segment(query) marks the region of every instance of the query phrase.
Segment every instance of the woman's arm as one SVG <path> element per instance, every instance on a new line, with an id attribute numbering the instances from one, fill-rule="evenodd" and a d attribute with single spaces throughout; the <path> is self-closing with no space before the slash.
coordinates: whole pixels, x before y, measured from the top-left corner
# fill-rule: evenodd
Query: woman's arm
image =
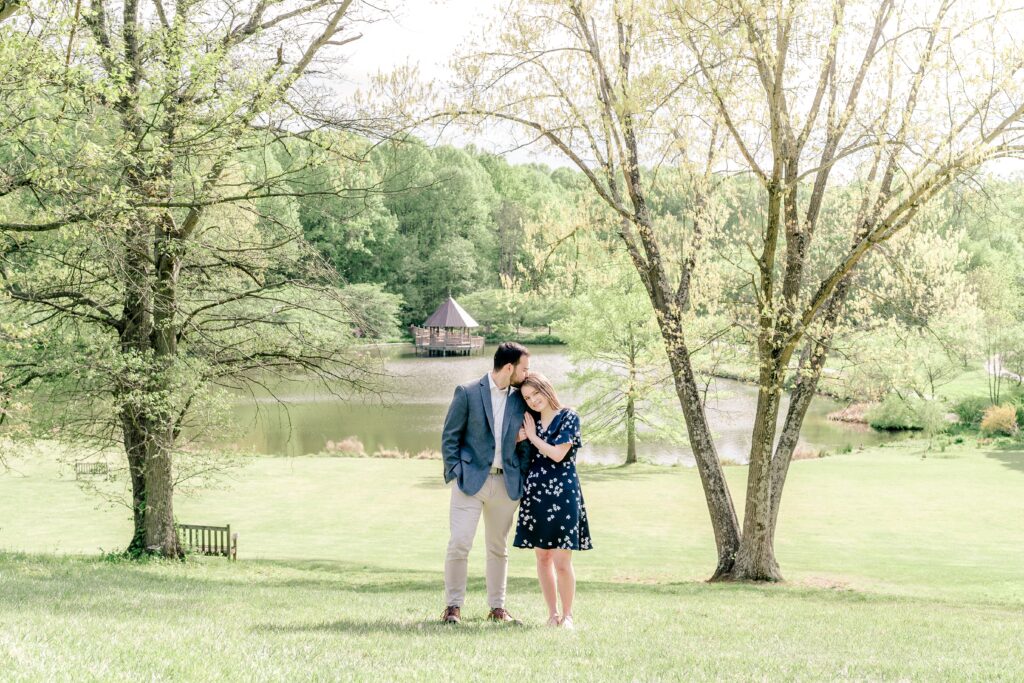
<path id="1" fill-rule="evenodd" d="M 572 448 L 573 444 L 569 443 L 554 445 L 549 444 L 536 434 L 535 422 L 531 414 L 527 413 L 524 417 L 524 423 L 527 437 L 540 454 L 550 459 L 555 462 L 561 462 Z"/>
<path id="2" fill-rule="evenodd" d="M 555 462 L 561 462 L 566 456 L 572 447 L 571 443 L 556 445 L 550 445 L 538 437 L 533 437 L 531 441 L 538 451 L 541 454 Z"/>

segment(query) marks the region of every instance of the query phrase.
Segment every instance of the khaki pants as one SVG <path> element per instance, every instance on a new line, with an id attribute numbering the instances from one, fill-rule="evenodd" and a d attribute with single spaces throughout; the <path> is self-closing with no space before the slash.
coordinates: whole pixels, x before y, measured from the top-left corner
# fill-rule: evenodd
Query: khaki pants
<path id="1" fill-rule="evenodd" d="M 508 551 L 508 536 L 519 501 L 512 500 L 508 495 L 503 475 L 491 474 L 478 494 L 469 496 L 462 492 L 455 482 L 452 486 L 450 509 L 450 536 L 445 563 L 445 579 L 446 605 L 462 607 L 465 598 L 468 566 L 468 556 L 472 546 L 481 514 L 484 518 L 486 553 L 486 580 L 489 608 L 504 607 L 507 577 Z"/>

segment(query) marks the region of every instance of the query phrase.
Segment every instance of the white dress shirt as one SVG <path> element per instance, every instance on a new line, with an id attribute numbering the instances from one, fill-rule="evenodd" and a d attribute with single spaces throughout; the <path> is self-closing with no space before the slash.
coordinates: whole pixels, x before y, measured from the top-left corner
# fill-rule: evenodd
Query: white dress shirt
<path id="1" fill-rule="evenodd" d="M 501 436 L 503 432 L 503 424 L 505 411 L 510 388 L 503 389 L 497 386 L 491 374 L 492 373 L 488 373 L 493 420 L 493 424 L 495 443 L 495 452 L 492 467 L 503 468 Z"/>

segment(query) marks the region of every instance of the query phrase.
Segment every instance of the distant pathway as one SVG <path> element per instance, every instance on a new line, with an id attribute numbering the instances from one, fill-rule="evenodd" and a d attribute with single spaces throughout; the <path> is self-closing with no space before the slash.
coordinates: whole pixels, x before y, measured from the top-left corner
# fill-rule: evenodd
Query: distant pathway
<path id="1" fill-rule="evenodd" d="M 986 370 L 988 374 L 994 375 L 998 374 L 1002 376 L 1013 380 L 1019 383 L 1024 382 L 1024 377 L 1016 373 L 1001 368 L 1001 361 L 998 355 L 991 355 L 986 362 Z M 997 372 L 997 362 L 1000 366 L 1000 370 Z"/>

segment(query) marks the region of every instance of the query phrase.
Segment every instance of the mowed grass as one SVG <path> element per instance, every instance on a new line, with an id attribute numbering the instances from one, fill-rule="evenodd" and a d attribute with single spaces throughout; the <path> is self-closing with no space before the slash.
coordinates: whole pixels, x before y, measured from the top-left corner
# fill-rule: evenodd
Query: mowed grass
<path id="1" fill-rule="evenodd" d="M 181 522 L 231 524 L 240 534 L 240 562 L 211 558 L 139 564 L 102 561 L 97 550 L 123 546 L 130 529 L 125 515 L 88 497 L 43 454 L 11 461 L 16 471 L 0 477 L 0 649 L 0 680 L 484 680 L 499 677 L 523 680 L 762 680 L 809 679 L 1022 680 L 1024 670 L 1024 453 L 961 446 L 922 457 L 922 445 L 911 443 L 792 464 L 776 546 L 787 583 L 771 586 L 704 583 L 713 566 L 714 545 L 696 471 L 653 467 L 583 469 L 582 477 L 596 549 L 575 556 L 579 586 L 575 633 L 541 628 L 545 615 L 529 553 L 512 548 L 508 608 L 526 624 L 512 629 L 485 623 L 482 537 L 474 548 L 465 623 L 457 628 L 439 626 L 448 495 L 436 462 L 327 458 L 255 458 L 235 473 L 229 487 L 177 500 Z M 727 468 L 734 493 L 741 499 L 746 468 Z"/>
<path id="2" fill-rule="evenodd" d="M 940 385 L 936 392 L 939 398 L 951 403 L 955 403 L 963 399 L 977 397 L 988 399 L 990 390 L 990 375 L 983 363 L 974 365 L 958 374 L 949 381 Z M 1015 381 L 1004 377 L 1001 381 L 1001 392 L 1003 400 L 1009 398 L 1016 385 Z"/>

